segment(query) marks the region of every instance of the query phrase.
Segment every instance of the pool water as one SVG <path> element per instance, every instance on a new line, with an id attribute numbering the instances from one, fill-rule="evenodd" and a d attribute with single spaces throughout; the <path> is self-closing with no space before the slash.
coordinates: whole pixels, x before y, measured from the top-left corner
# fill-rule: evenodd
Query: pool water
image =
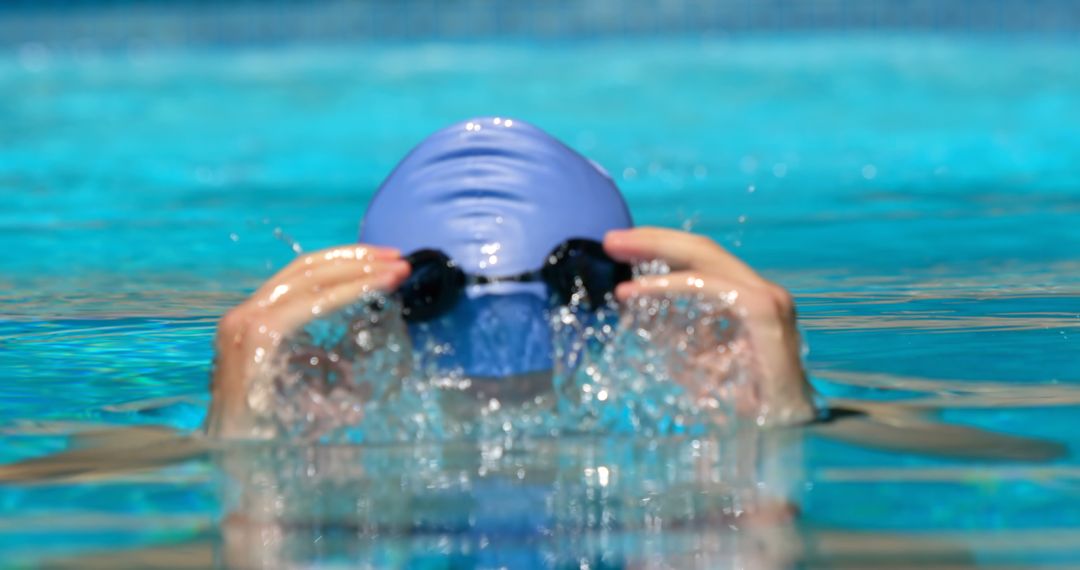
<path id="1" fill-rule="evenodd" d="M 61 452 L 85 426 L 165 425 L 190 433 L 202 422 L 215 320 L 292 257 L 291 241 L 308 250 L 354 241 L 367 199 L 396 162 L 428 132 L 478 114 L 517 117 L 542 127 L 609 169 L 625 193 L 637 223 L 688 227 L 710 236 L 795 293 L 809 350 L 808 365 L 818 390 L 834 399 L 921 404 L 925 420 L 1027 438 L 944 455 L 874 447 L 802 428 L 702 440 L 542 442 L 509 452 L 464 444 L 436 447 L 316 448 L 261 446 L 193 452 L 183 461 L 89 479 L 0 486 L 0 559 L 14 565 L 207 566 L 533 567 L 856 567 L 900 560 L 954 567 L 970 564 L 1080 564 L 1080 404 L 1080 44 L 1067 38 L 839 34 L 533 42 L 377 43 L 176 49 L 16 46 L 0 56 L 0 380 L 0 463 Z"/>

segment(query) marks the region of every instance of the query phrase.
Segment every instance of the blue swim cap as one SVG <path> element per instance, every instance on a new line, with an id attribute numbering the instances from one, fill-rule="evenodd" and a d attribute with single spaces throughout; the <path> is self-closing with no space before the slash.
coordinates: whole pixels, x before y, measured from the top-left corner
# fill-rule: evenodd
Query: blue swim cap
<path id="1" fill-rule="evenodd" d="M 438 249 L 450 256 L 466 273 L 494 277 L 513 275 L 540 268 L 553 248 L 570 238 L 587 238 L 600 241 L 609 230 L 632 227 L 629 211 L 612 179 L 603 169 L 536 127 L 514 119 L 486 117 L 462 122 L 435 132 L 412 150 L 385 180 L 368 206 L 359 238 L 362 243 L 394 247 L 406 254 L 422 249 Z M 416 345 L 432 342 L 449 344 L 454 353 L 443 364 L 462 367 L 471 376 L 498 377 L 551 369 L 551 332 L 544 315 L 548 292 L 542 283 L 499 283 L 470 286 L 456 308 L 433 323 L 409 326 Z"/>

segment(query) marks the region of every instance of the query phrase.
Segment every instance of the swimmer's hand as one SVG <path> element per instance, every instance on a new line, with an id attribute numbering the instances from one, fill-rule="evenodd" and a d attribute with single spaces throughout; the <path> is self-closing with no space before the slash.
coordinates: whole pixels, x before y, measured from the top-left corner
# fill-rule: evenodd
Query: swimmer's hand
<path id="1" fill-rule="evenodd" d="M 219 322 L 215 342 L 216 356 L 211 387 L 212 399 L 206 427 L 209 435 L 228 438 L 248 437 L 252 432 L 252 417 L 247 400 L 249 384 L 263 362 L 272 357 L 280 341 L 318 316 L 328 314 L 345 307 L 367 293 L 394 291 L 407 277 L 411 269 L 396 250 L 371 246 L 355 245 L 332 248 L 300 256 L 261 286 L 250 298 L 228 312 Z"/>
<path id="2" fill-rule="evenodd" d="M 752 418 L 760 424 L 782 425 L 808 421 L 814 418 L 812 392 L 803 370 L 800 357 L 801 343 L 796 324 L 795 306 L 789 291 L 764 279 L 751 268 L 708 238 L 685 232 L 660 228 L 642 227 L 609 232 L 604 239 L 604 248 L 609 255 L 620 261 L 662 260 L 670 266 L 671 274 L 645 276 L 619 284 L 615 295 L 622 303 L 635 296 L 678 294 L 716 296 L 733 301 L 733 313 L 746 334 L 752 356 L 749 380 L 735 395 L 736 408 L 740 417 Z M 727 365 L 714 362 L 722 356 L 710 349 L 699 354 L 684 355 L 696 365 L 708 370 L 726 369 Z M 716 374 L 718 383 L 725 380 L 722 374 Z"/>

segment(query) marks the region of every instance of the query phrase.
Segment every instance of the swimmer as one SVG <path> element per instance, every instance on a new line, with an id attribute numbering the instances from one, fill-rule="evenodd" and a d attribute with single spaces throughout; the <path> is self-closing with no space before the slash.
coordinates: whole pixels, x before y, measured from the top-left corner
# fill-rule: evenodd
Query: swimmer
<path id="1" fill-rule="evenodd" d="M 668 229 L 635 227 L 613 182 L 600 168 L 534 127 L 515 121 L 480 119 L 446 128 L 422 143 L 393 171 L 371 203 L 362 227 L 361 242 L 300 256 L 222 318 L 217 331 L 211 405 L 204 434 L 179 433 L 167 427 L 54 428 L 72 437 L 69 450 L 0 466 L 0 482 L 98 478 L 163 466 L 225 448 L 222 440 L 250 438 L 254 419 L 248 406 L 249 386 L 283 338 L 318 316 L 329 314 L 372 292 L 400 292 L 414 341 L 427 334 L 459 346 L 446 365 L 461 367 L 471 378 L 508 385 L 552 378 L 550 327 L 545 315 L 549 294 L 562 295 L 559 275 L 581 278 L 587 293 L 598 298 L 609 291 L 623 304 L 634 296 L 683 293 L 735 296 L 735 303 L 752 347 L 751 378 L 738 413 L 778 426 L 814 419 L 813 394 L 800 361 L 794 306 L 790 295 L 705 237 Z M 882 402 L 831 399 L 828 420 L 809 427 L 807 432 L 881 450 L 989 460 L 1048 461 L 1063 456 L 1068 450 L 1056 442 L 1002 434 L 937 421 L 941 410 L 967 407 L 1004 408 L 1036 404 L 1049 398 L 1038 391 L 1020 396 L 995 384 L 971 393 L 968 382 L 933 385 L 942 398 L 909 402 Z M 672 273 L 626 280 L 626 262 L 661 259 L 671 267 Z M 700 355 L 682 353 L 689 364 L 712 370 L 718 366 Z M 902 388 L 908 380 L 890 376 L 891 383 Z M 1056 401 L 1080 396 L 1054 393 Z M 925 383 L 910 386 L 913 391 L 926 390 Z"/>
<path id="2" fill-rule="evenodd" d="M 498 387 L 551 382 L 552 340 L 546 312 L 551 299 L 565 305 L 574 294 L 595 305 L 611 294 L 622 304 L 637 296 L 693 294 L 730 300 L 753 353 L 750 380 L 737 398 L 739 413 L 765 424 L 790 424 L 813 419 L 812 392 L 802 367 L 794 303 L 786 289 L 767 280 L 709 238 L 681 231 L 651 227 L 634 227 L 626 205 L 614 182 L 602 168 L 534 126 L 516 120 L 480 117 L 435 132 L 408 154 L 378 189 L 361 224 L 360 242 L 300 256 L 222 318 L 217 333 L 208 432 L 221 437 L 250 436 L 254 420 L 247 404 L 252 379 L 283 338 L 317 317 L 337 311 L 372 293 L 399 293 L 414 347 L 447 342 L 454 350 L 441 364 L 456 367 L 477 384 Z M 670 267 L 670 274 L 631 277 L 630 263 L 657 259 Z M 710 361 L 708 348 L 685 357 L 692 365 L 720 370 L 725 365 Z"/>

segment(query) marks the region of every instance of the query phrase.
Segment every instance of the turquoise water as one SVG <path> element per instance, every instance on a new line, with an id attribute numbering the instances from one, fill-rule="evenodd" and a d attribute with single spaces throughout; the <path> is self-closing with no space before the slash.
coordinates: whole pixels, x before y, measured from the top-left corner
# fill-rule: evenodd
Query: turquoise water
<path id="1" fill-rule="evenodd" d="M 0 461 L 7 463 L 65 449 L 69 433 L 87 425 L 161 424 L 192 431 L 202 420 L 215 320 L 294 255 L 277 230 L 310 250 L 352 241 L 368 197 L 398 159 L 430 131 L 469 116 L 499 114 L 536 123 L 605 166 L 621 184 L 638 224 L 693 225 L 796 293 L 816 386 L 829 397 L 925 403 L 935 421 L 1039 439 L 1016 447 L 1050 452 L 967 458 L 873 448 L 801 428 L 734 441 L 570 442 L 494 458 L 483 448 L 365 450 L 246 449 L 203 455 L 171 466 L 89 482 L 0 487 L 0 558 L 18 565 L 73 554 L 145 550 L 239 565 L 224 553 L 259 549 L 223 529 L 262 502 L 285 504 L 265 568 L 285 560 L 418 567 L 640 566 L 785 567 L 843 555 L 849 567 L 904 556 L 937 563 L 1080 564 L 1080 467 L 1077 463 L 1080 354 L 1080 46 L 1071 40 L 923 36 L 832 35 L 541 43 L 394 43 L 213 49 L 100 51 L 21 46 L 0 55 L 0 321 Z M 727 503 L 718 512 L 758 513 L 741 523 L 716 516 L 707 498 Z"/>

